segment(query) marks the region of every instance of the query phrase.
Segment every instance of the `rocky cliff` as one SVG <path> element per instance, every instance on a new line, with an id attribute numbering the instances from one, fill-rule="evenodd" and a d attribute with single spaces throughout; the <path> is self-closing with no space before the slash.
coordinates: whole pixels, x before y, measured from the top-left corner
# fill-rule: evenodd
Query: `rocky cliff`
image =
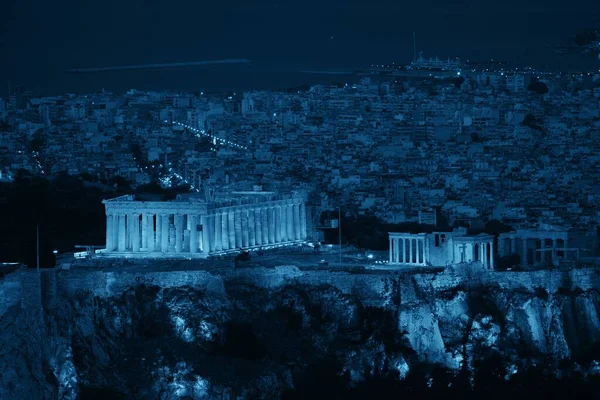
<path id="1" fill-rule="evenodd" d="M 21 399 L 131 398 L 136 399 L 246 399 L 303 398 L 317 394 L 332 398 L 371 395 L 375 389 L 414 393 L 484 390 L 491 382 L 525 390 L 530 374 L 582 381 L 587 385 L 594 382 L 600 358 L 599 276 L 596 270 L 483 273 L 460 271 L 433 274 L 361 273 L 302 271 L 293 266 L 270 269 L 130 273 L 81 270 L 62 270 L 46 272 L 18 271 L 0 281 L 2 340 L 0 344 L 0 398 Z"/>

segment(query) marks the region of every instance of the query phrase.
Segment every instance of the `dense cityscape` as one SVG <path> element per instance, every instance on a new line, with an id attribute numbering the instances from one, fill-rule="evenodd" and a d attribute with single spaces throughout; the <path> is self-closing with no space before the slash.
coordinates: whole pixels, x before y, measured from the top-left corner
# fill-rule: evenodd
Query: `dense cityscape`
<path id="1" fill-rule="evenodd" d="M 437 219 L 444 218 L 447 226 L 481 227 L 495 219 L 513 228 L 534 228 L 541 223 L 568 228 L 583 257 L 597 256 L 598 216 L 598 137 L 600 126 L 600 73 L 554 74 L 532 71 L 523 72 L 444 70 L 442 74 L 431 66 L 447 66 L 447 61 L 429 60 L 430 76 L 407 76 L 396 72 L 366 71 L 352 81 L 283 90 L 216 94 L 129 91 L 123 94 L 105 93 L 40 97 L 19 89 L 0 101 L 0 140 L 1 180 L 11 182 L 20 171 L 52 179 L 64 173 L 106 190 L 115 185 L 129 188 L 176 188 L 204 193 L 208 188 L 230 185 L 261 185 L 275 191 L 280 186 L 311 190 L 315 228 L 323 225 L 329 215 L 341 208 L 346 219 L 371 216 L 386 224 L 413 223 L 439 225 Z M 313 241 L 324 240 L 323 231 L 314 230 L 310 235 Z"/>

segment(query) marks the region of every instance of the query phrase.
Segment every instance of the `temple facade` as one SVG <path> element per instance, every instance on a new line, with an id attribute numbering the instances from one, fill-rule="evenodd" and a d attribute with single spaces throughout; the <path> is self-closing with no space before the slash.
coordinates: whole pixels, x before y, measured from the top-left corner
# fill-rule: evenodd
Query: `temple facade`
<path id="1" fill-rule="evenodd" d="M 547 265 L 558 266 L 561 261 L 576 260 L 579 258 L 579 249 L 569 247 L 569 233 L 566 228 L 553 226 L 545 224 L 541 224 L 537 229 L 520 229 L 499 235 L 499 256 L 506 256 L 516 254 L 520 256 L 520 263 L 523 267 L 543 265 Z"/>
<path id="2" fill-rule="evenodd" d="M 390 245 L 389 250 L 389 264 L 413 266 L 446 266 L 463 263 L 478 263 L 485 269 L 494 270 L 494 254 L 493 235 L 484 234 L 474 235 L 467 235 L 466 229 L 460 227 L 452 232 L 440 232 L 413 234 L 409 233 L 389 232 Z"/>
<path id="3" fill-rule="evenodd" d="M 256 191 L 247 192 L 231 192 L 209 201 L 193 195 L 180 195 L 177 199 L 170 201 L 137 201 L 133 195 L 129 195 L 103 201 L 106 212 L 106 249 L 102 254 L 106 256 L 125 257 L 176 258 L 204 257 L 238 251 L 242 249 L 248 250 L 297 244 L 307 240 L 307 215 L 305 194 L 297 192 L 285 195 L 270 192 Z"/>

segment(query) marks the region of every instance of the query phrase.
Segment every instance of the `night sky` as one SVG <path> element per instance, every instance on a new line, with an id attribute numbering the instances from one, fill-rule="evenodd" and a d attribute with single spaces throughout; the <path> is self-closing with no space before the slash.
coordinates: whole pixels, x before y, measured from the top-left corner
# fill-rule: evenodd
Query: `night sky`
<path id="1" fill-rule="evenodd" d="M 598 61 L 595 55 L 556 56 L 548 46 L 553 42 L 564 40 L 581 30 L 600 27 L 600 0 L 511 0 L 501 1 L 479 0 L 422 0 L 409 2 L 398 0 L 305 0 L 299 1 L 279 0 L 265 1 L 113 0 L 99 1 L 77 0 L 3 0 L 0 7 L 1 39 L 0 77 L 23 84 L 60 79 L 64 68 L 125 65 L 132 64 L 196 61 L 224 58 L 247 58 L 258 64 L 276 68 L 352 68 L 380 62 L 409 62 L 412 57 L 412 32 L 417 32 L 417 48 L 427 56 L 457 56 L 463 59 L 497 58 L 540 66 L 567 67 L 582 65 L 591 67 Z"/>

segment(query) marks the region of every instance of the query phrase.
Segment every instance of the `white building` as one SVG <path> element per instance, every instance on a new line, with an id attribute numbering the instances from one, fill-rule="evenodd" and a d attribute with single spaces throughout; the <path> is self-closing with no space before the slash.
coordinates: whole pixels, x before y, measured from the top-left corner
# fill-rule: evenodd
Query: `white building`
<path id="1" fill-rule="evenodd" d="M 122 257 L 176 258 L 197 257 L 234 252 L 244 249 L 252 249 L 276 247 L 301 243 L 306 240 L 307 234 L 305 194 L 296 192 L 287 195 L 260 191 L 230 192 L 211 195 L 212 200 L 208 201 L 192 195 L 179 196 L 176 200 L 164 202 L 160 201 L 138 201 L 131 195 L 103 201 L 105 206 L 107 223 L 105 256 Z"/>
<path id="2" fill-rule="evenodd" d="M 480 263 L 485 269 L 494 270 L 494 258 L 493 235 L 484 234 L 474 235 L 467 235 L 465 228 L 459 228 L 451 232 L 439 232 L 414 234 L 406 233 L 389 233 L 390 246 L 389 253 L 389 265 L 446 266 L 462 263 Z"/>

